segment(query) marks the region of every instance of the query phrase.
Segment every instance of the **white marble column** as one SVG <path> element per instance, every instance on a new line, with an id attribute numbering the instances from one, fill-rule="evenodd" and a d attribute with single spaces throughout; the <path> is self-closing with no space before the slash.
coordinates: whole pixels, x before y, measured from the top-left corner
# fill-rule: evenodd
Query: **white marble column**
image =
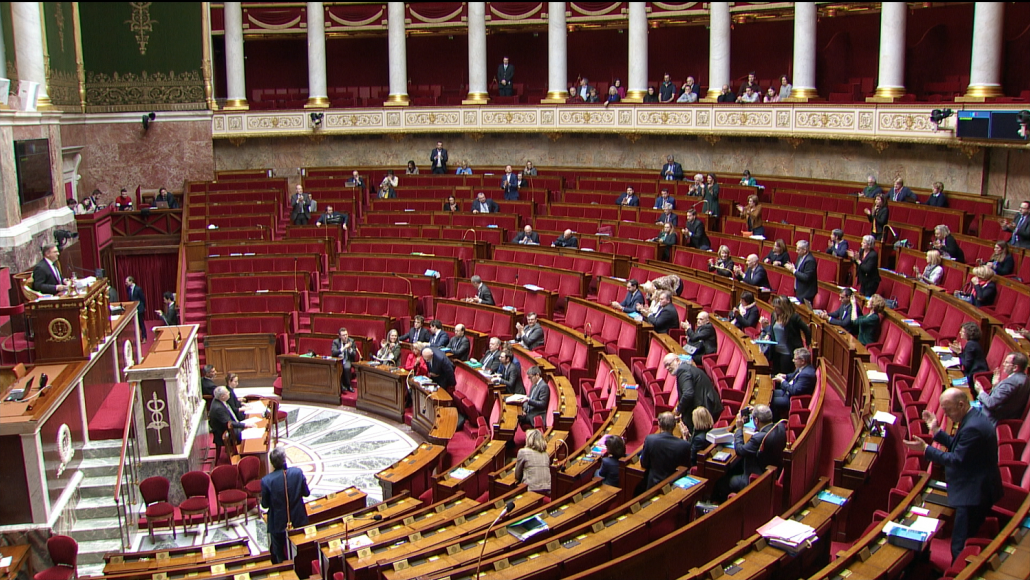
<path id="1" fill-rule="evenodd" d="M 709 89 L 704 101 L 714 102 L 721 93 L 723 85 L 730 83 L 730 38 L 731 22 L 728 2 L 710 2 L 710 44 Z"/>
<path id="2" fill-rule="evenodd" d="M 648 74 L 648 31 L 646 3 L 642 2 L 629 2 L 629 20 L 627 94 L 625 101 L 632 103 L 641 103 L 647 92 Z"/>
<path id="3" fill-rule="evenodd" d="M 51 104 L 47 91 L 47 84 L 44 65 L 44 53 L 41 18 L 41 8 L 39 2 L 12 2 L 11 6 L 13 27 L 15 39 L 16 62 L 19 76 L 19 80 L 25 80 L 39 83 L 37 106 L 45 107 Z M 16 93 L 18 87 L 12 87 Z"/>
<path id="4" fill-rule="evenodd" d="M 242 22 L 242 2 L 224 2 L 224 11 L 227 99 L 224 110 L 248 110 L 249 106 L 246 96 L 244 49 Z"/>
<path id="5" fill-rule="evenodd" d="M 486 38 L 485 2 L 468 2 L 468 41 L 469 63 L 469 92 L 462 104 L 485 104 L 489 101 Z"/>
<path id="6" fill-rule="evenodd" d="M 906 21 L 908 8 L 905 2 L 882 2 L 881 7 L 881 17 L 879 55 L 878 84 L 875 94 L 871 99 L 879 101 L 892 101 L 905 95 L 904 78 Z"/>
<path id="7" fill-rule="evenodd" d="M 0 78 L 8 78 L 6 62 L 5 43 L 0 42 Z M 0 14 L 0 27 L 2 27 L 2 22 L 3 18 L 2 14 Z"/>
<path id="8" fill-rule="evenodd" d="M 791 100 L 805 101 L 818 97 L 815 84 L 816 78 L 816 63 L 817 13 L 816 3 L 811 2 L 795 2 L 793 71 Z"/>
<path id="9" fill-rule="evenodd" d="M 566 17 L 566 2 L 548 2 L 548 91 L 547 96 L 542 103 L 565 103 L 568 94 L 567 89 L 568 78 L 567 73 L 567 40 Z"/>
<path id="10" fill-rule="evenodd" d="M 405 6 L 403 2 L 388 2 L 388 43 L 389 77 L 390 90 L 386 106 L 406 106 L 410 104 L 407 89 L 406 51 L 405 24 Z"/>
<path id="11" fill-rule="evenodd" d="M 323 2 L 307 2 L 306 10 L 307 14 L 308 68 L 309 85 L 308 90 L 308 98 L 305 108 L 329 108 L 329 100 L 327 94 L 325 29 Z"/>
<path id="12" fill-rule="evenodd" d="M 1001 77 L 1003 45 L 1004 2 L 975 2 L 974 14 L 970 82 L 966 94 L 957 101 L 983 101 L 984 99 L 1002 96 Z"/>

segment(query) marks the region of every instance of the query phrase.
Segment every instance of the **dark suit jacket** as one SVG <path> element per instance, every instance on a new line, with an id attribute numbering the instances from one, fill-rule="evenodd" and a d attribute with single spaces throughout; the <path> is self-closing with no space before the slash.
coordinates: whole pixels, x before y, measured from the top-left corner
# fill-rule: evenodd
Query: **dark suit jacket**
<path id="1" fill-rule="evenodd" d="M 432 348 L 433 354 L 432 358 L 428 366 L 427 372 L 434 382 L 442 388 L 447 389 L 453 388 L 456 384 L 454 372 L 454 365 L 442 351 L 437 348 Z"/>
<path id="2" fill-rule="evenodd" d="M 842 303 L 838 309 L 832 312 L 828 312 L 829 322 L 832 325 L 844 327 L 846 329 L 850 328 L 852 324 L 851 317 L 851 303 L 850 300 Z"/>
<path id="3" fill-rule="evenodd" d="M 237 421 L 233 413 L 228 406 L 228 402 L 224 403 L 216 400 L 212 402 L 211 406 L 208 412 L 208 419 L 209 429 L 218 445 L 222 444 L 224 434 L 230 425 L 239 431 L 246 427 L 242 422 Z"/>
<path id="4" fill-rule="evenodd" d="M 400 342 L 429 342 L 430 336 L 427 328 L 424 326 L 416 330 L 413 326 L 410 330 L 398 338 Z"/>
<path id="5" fill-rule="evenodd" d="M 717 103 L 734 103 L 736 100 L 736 94 L 732 91 L 728 91 L 727 93 L 719 95 L 717 98 Z"/>
<path id="6" fill-rule="evenodd" d="M 925 205 L 934 207 L 938 207 L 947 208 L 947 201 L 946 196 L 943 192 L 939 194 L 931 194 L 925 203 Z"/>
<path id="7" fill-rule="evenodd" d="M 129 301 L 138 301 L 137 311 L 141 319 L 140 321 L 142 325 L 142 317 L 145 311 L 146 305 L 145 298 L 141 288 L 140 288 L 138 284 L 132 287 L 131 291 L 128 292 L 127 299 Z"/>
<path id="8" fill-rule="evenodd" d="M 623 312 L 628 313 L 636 312 L 636 305 L 644 303 L 644 298 L 639 289 L 632 292 L 627 291 L 627 295 L 620 304 Z"/>
<path id="9" fill-rule="evenodd" d="M 1006 276 L 1011 275 L 1014 271 L 1014 259 L 1012 254 L 1010 252 L 1006 257 L 999 261 L 993 262 L 994 270 L 995 274 L 1001 276 Z"/>
<path id="10" fill-rule="evenodd" d="M 290 198 L 291 210 L 291 214 L 290 216 L 291 222 L 296 221 L 298 217 L 304 216 L 306 217 L 310 217 L 310 205 L 304 202 L 304 196 L 301 194 L 293 193 Z"/>
<path id="11" fill-rule="evenodd" d="M 736 429 L 734 435 L 734 448 L 737 455 L 744 463 L 744 473 L 749 476 L 761 474 L 769 465 L 782 466 L 782 454 L 787 442 L 785 427 L 783 421 L 764 426 L 753 434 L 746 444 L 743 440 L 743 429 Z"/>
<path id="12" fill-rule="evenodd" d="M 994 304 L 997 295 L 995 283 L 992 281 L 985 284 L 978 284 L 973 286 L 973 305 L 978 307 L 983 306 L 990 306 Z"/>
<path id="13" fill-rule="evenodd" d="M 446 149 L 440 149 L 439 152 L 439 157 L 441 158 L 443 171 L 444 170 L 445 172 L 448 160 L 448 153 Z M 436 168 L 436 161 L 438 154 L 438 150 L 434 148 L 431 152 L 429 157 L 431 170 Z"/>
<path id="14" fill-rule="evenodd" d="M 655 198 L 653 209 L 657 209 L 659 210 L 664 209 L 664 205 L 667 204 L 671 205 L 674 210 L 676 209 L 676 199 L 673 197 L 671 195 L 663 200 L 660 194 Z"/>
<path id="15" fill-rule="evenodd" d="M 537 232 L 533 232 L 527 236 L 524 231 L 517 234 L 513 240 L 513 243 L 519 244 L 532 242 L 534 244 L 539 244 L 539 236 Z"/>
<path id="16" fill-rule="evenodd" d="M 346 356 L 344 356 L 345 350 L 345 345 L 341 342 L 339 338 L 333 340 L 331 347 L 331 356 L 344 359 L 344 365 L 349 367 L 350 363 L 360 359 L 360 355 L 358 351 L 356 343 L 351 338 L 349 344 L 350 349 L 346 351 Z"/>
<path id="17" fill-rule="evenodd" d="M 810 301 L 814 300 L 818 290 L 817 265 L 815 257 L 807 253 L 803 258 L 799 258 L 799 264 L 795 272 L 795 297 L 802 301 L 806 300 Z"/>
<path id="18" fill-rule="evenodd" d="M 561 237 L 557 238 L 552 244 L 553 247 L 572 248 L 578 248 L 578 240 L 575 236 L 571 236 L 567 238 Z"/>
<path id="19" fill-rule="evenodd" d="M 162 316 L 165 326 L 175 326 L 180 324 L 178 309 L 174 303 L 167 305 Z"/>
<path id="20" fill-rule="evenodd" d="M 687 238 L 688 245 L 694 248 L 705 250 L 711 249 L 711 243 L 705 231 L 705 226 L 702 220 L 696 218 L 693 222 L 687 221 L 684 227 L 690 235 Z"/>
<path id="21" fill-rule="evenodd" d="M 943 241 L 942 244 L 943 249 L 946 254 L 959 263 L 965 263 L 965 257 L 963 251 L 953 236 L 949 234 Z"/>
<path id="22" fill-rule="evenodd" d="M 674 213 L 664 214 L 660 215 L 656 223 L 664 224 L 669 222 L 674 228 L 678 227 L 678 215 Z"/>
<path id="23" fill-rule="evenodd" d="M 867 216 L 867 218 L 872 225 L 871 230 L 871 234 L 878 240 L 882 239 L 885 227 L 888 225 L 889 219 L 889 207 L 883 207 Z"/>
<path id="24" fill-rule="evenodd" d="M 742 275 L 737 278 L 738 280 L 756 287 L 762 287 L 769 288 L 770 284 L 767 273 L 763 266 L 758 265 L 754 268 L 745 270 Z"/>
<path id="25" fill-rule="evenodd" d="M 693 432 L 692 412 L 696 407 L 703 406 L 711 413 L 713 420 L 718 421 L 723 411 L 723 403 L 712 381 L 705 372 L 695 366 L 681 362 L 676 373 L 677 388 L 679 393 L 679 399 L 677 409 L 682 417 L 682 422 Z"/>
<path id="26" fill-rule="evenodd" d="M 896 191 L 892 188 L 888 193 L 891 202 L 904 202 L 909 201 L 913 202 L 917 201 L 916 195 L 907 186 L 903 186 L 900 190 Z"/>
<path id="27" fill-rule="evenodd" d="M 927 447 L 924 453 L 928 460 L 943 465 L 948 486 L 948 506 L 991 506 L 1002 497 L 1003 489 L 998 462 L 998 443 L 995 426 L 979 409 L 970 409 L 959 425 L 956 435 L 952 436 L 939 429 L 934 435 L 933 440 L 945 446 L 945 451 L 932 447 Z"/>
<path id="28" fill-rule="evenodd" d="M 477 297 L 480 299 L 482 304 L 489 305 L 496 305 L 491 291 L 484 282 L 479 287 L 477 291 Z"/>
<path id="29" fill-rule="evenodd" d="M 525 395 L 526 391 L 523 383 L 522 376 L 521 367 L 516 361 L 512 361 L 508 365 L 498 367 L 501 383 L 505 385 L 505 390 L 508 395 L 520 394 Z"/>
<path id="30" fill-rule="evenodd" d="M 676 162 L 670 163 L 672 164 L 667 163 L 664 165 L 660 174 L 660 179 L 664 180 L 669 179 L 669 175 L 671 174 L 673 180 L 683 180 L 683 172 L 681 164 Z"/>
<path id="31" fill-rule="evenodd" d="M 499 83 L 502 80 L 507 82 L 509 86 L 510 86 L 514 76 L 514 69 L 513 65 L 509 63 L 506 68 L 503 63 L 498 66 L 496 77 Z"/>
<path id="32" fill-rule="evenodd" d="M 489 348 L 479 361 L 482 364 L 483 368 L 492 372 L 497 370 L 500 363 L 499 358 L 500 350 L 494 351 L 490 351 Z"/>
<path id="33" fill-rule="evenodd" d="M 629 200 L 627 205 L 631 207 L 639 207 L 639 196 L 635 195 Z M 618 198 L 616 204 L 620 206 L 626 202 L 627 195 L 624 191 Z"/>
<path id="34" fill-rule="evenodd" d="M 690 345 L 698 347 L 698 352 L 695 352 L 695 360 L 698 360 L 701 356 L 714 353 L 718 350 L 716 334 L 713 325 L 710 323 L 697 327 L 695 330 L 687 331 L 686 336 Z"/>
<path id="35" fill-rule="evenodd" d="M 214 390 L 217 386 L 214 381 L 205 377 L 201 379 L 202 395 L 213 396 Z"/>
<path id="36" fill-rule="evenodd" d="M 518 181 L 516 173 L 512 172 L 512 173 L 503 175 L 501 181 L 501 188 L 506 192 L 517 192 L 519 187 Z"/>
<path id="37" fill-rule="evenodd" d="M 484 202 L 480 203 L 477 199 L 472 202 L 472 210 L 478 211 L 481 213 L 499 213 L 500 209 L 498 205 L 494 200 L 487 198 Z"/>
<path id="38" fill-rule="evenodd" d="M 740 329 L 756 327 L 758 325 L 760 317 L 760 313 L 756 305 L 752 305 L 746 309 L 746 315 L 742 316 L 735 308 L 732 312 L 732 323 Z"/>
<path id="39" fill-rule="evenodd" d="M 648 435 L 645 439 L 641 456 L 641 465 L 648 470 L 647 484 L 649 489 L 668 477 L 680 466 L 690 467 L 692 449 L 691 442 L 678 438 L 674 434 L 662 431 L 656 434 Z"/>
<path id="40" fill-rule="evenodd" d="M 430 346 L 435 347 L 441 348 L 445 347 L 449 344 L 450 338 L 447 332 L 441 329 L 431 336 L 430 341 Z"/>
<path id="41" fill-rule="evenodd" d="M 668 334 L 670 330 L 678 327 L 680 321 L 675 307 L 670 303 L 659 310 L 656 314 L 646 317 L 646 321 L 654 326 L 654 331 L 660 334 Z"/>
<path id="42" fill-rule="evenodd" d="M 342 225 L 349 226 L 349 218 L 348 214 L 334 211 L 333 213 L 326 212 L 317 220 L 316 225 L 320 225 L 324 224 L 331 225 Z"/>
<path id="43" fill-rule="evenodd" d="M 1016 372 L 996 384 L 989 393 L 981 391 L 977 399 L 983 406 L 984 415 L 993 422 L 1003 421 L 1013 419 L 1025 419 L 1024 415 L 1030 395 L 1030 387 L 1027 383 L 1027 374 Z"/>
<path id="44" fill-rule="evenodd" d="M 536 417 L 545 415 L 549 404 L 550 393 L 550 389 L 545 381 L 541 379 L 536 384 L 532 385 L 528 398 L 523 404 L 523 412 L 527 418 L 531 421 Z"/>
<path id="45" fill-rule="evenodd" d="M 281 533 L 286 531 L 287 523 L 291 523 L 295 529 L 308 524 L 308 517 L 303 498 L 310 495 L 306 479 L 300 468 L 288 468 L 284 470 L 277 470 L 268 474 L 261 479 L 261 506 L 268 509 L 267 524 L 267 532 L 272 533 Z M 287 515 L 287 503 L 289 507 Z"/>
<path id="46" fill-rule="evenodd" d="M 792 396 L 813 394 L 816 383 L 816 373 L 815 369 L 811 364 L 806 366 L 787 375 L 784 381 L 780 383 L 779 388 Z"/>
<path id="47" fill-rule="evenodd" d="M 878 268 L 878 257 L 875 250 L 871 250 L 856 263 L 856 277 L 860 291 L 863 296 L 870 296 L 876 293 L 880 283 L 880 276 Z"/>
<path id="48" fill-rule="evenodd" d="M 1012 230 L 1013 234 L 1010 240 L 1011 244 L 1017 247 L 1026 248 L 1030 248 L 1030 216 L 1024 218 L 1020 214 L 1012 223 Z"/>
<path id="49" fill-rule="evenodd" d="M 468 361 L 470 353 L 470 343 L 467 336 L 454 336 L 448 342 L 447 346 L 451 351 L 455 358 L 462 361 Z"/>
<path id="50" fill-rule="evenodd" d="M 842 240 L 836 244 L 832 244 L 831 246 L 827 248 L 826 253 L 833 255 L 840 258 L 846 258 L 849 245 L 847 240 Z"/>
<path id="51" fill-rule="evenodd" d="M 962 350 L 960 355 L 962 366 L 965 376 L 972 380 L 972 375 L 976 373 L 986 372 L 990 371 L 985 355 L 978 341 L 968 340 Z"/>
<path id="52" fill-rule="evenodd" d="M 533 325 L 532 327 L 524 327 L 523 332 L 519 341 L 527 349 L 532 350 L 544 344 L 545 339 L 542 326 L 538 323 Z"/>
<path id="53" fill-rule="evenodd" d="M 35 266 L 33 270 L 33 279 L 32 288 L 36 291 L 45 294 L 53 295 L 57 293 L 56 285 L 62 285 L 62 280 L 55 275 L 48 261 L 44 258 L 39 261 Z"/>

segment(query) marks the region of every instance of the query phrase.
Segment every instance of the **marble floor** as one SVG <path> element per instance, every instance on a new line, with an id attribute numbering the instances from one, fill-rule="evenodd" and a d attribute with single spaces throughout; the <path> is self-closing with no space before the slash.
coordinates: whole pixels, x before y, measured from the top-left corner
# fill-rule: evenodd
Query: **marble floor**
<path id="1" fill-rule="evenodd" d="M 280 444 L 286 447 L 288 465 L 301 468 L 305 472 L 313 498 L 354 486 L 367 493 L 369 505 L 382 500 L 382 491 L 373 475 L 404 457 L 418 445 L 407 426 L 392 424 L 349 408 L 332 408 L 284 403 L 280 409 L 288 413 L 289 437 L 284 426 L 280 426 Z M 252 510 L 248 524 L 241 518 L 232 519 L 229 525 L 212 525 L 204 535 L 202 527 L 193 527 L 185 537 L 180 529 L 175 540 L 167 530 L 156 531 L 152 541 L 145 528 L 135 535 L 132 545 L 134 551 L 141 551 L 203 544 L 247 537 L 253 554 L 267 550 L 267 537 L 264 522 Z M 79 568 L 80 576 L 97 574 L 100 570 Z M 239 389 L 238 394 L 261 393 L 263 389 Z"/>

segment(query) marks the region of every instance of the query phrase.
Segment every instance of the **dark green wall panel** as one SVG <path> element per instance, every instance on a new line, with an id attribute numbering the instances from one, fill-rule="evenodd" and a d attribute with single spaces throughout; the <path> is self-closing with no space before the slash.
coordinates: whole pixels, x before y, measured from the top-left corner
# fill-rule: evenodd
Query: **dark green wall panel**
<path id="1" fill-rule="evenodd" d="M 80 104 L 74 33 L 74 16 L 71 2 L 45 2 L 43 6 L 47 54 L 49 61 L 47 88 L 52 102 L 56 106 L 78 108 Z"/>

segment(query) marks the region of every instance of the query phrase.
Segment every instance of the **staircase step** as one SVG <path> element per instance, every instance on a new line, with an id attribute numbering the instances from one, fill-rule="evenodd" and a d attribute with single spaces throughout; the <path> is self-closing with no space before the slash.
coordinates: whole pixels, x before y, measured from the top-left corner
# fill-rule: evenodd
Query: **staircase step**
<path id="1" fill-rule="evenodd" d="M 93 518 L 113 518 L 117 517 L 117 507 L 111 497 L 96 497 L 94 498 L 81 498 L 76 505 L 74 509 L 78 513 L 79 519 L 86 519 L 86 516 Z"/>
<path id="2" fill-rule="evenodd" d="M 80 573 L 84 566 L 89 566 L 98 564 L 103 562 L 103 556 L 107 553 L 125 551 L 118 537 L 111 539 L 100 539 L 94 540 L 78 541 L 78 552 L 77 561 Z"/>
<path id="3" fill-rule="evenodd" d="M 118 447 L 119 452 L 107 457 L 87 459 L 82 461 L 79 468 L 83 473 L 84 477 L 99 477 L 116 476 L 120 458 L 120 446 Z M 118 440 L 119 445 L 122 442 Z"/>
<path id="4" fill-rule="evenodd" d="M 99 440 L 92 441 L 86 446 L 82 448 L 83 455 L 84 459 L 92 459 L 114 457 L 119 458 L 122 444 L 122 440 Z"/>
<path id="5" fill-rule="evenodd" d="M 108 497 L 113 497 L 114 487 L 116 475 L 111 476 L 89 477 L 82 480 L 79 486 L 80 497 L 85 498 Z M 123 487 L 128 485 L 123 477 Z"/>
<path id="6" fill-rule="evenodd" d="M 75 522 L 68 534 L 79 542 L 116 539 L 117 541 L 120 537 L 120 527 L 118 517 L 110 517 L 108 518 L 99 518 L 81 519 Z"/>

